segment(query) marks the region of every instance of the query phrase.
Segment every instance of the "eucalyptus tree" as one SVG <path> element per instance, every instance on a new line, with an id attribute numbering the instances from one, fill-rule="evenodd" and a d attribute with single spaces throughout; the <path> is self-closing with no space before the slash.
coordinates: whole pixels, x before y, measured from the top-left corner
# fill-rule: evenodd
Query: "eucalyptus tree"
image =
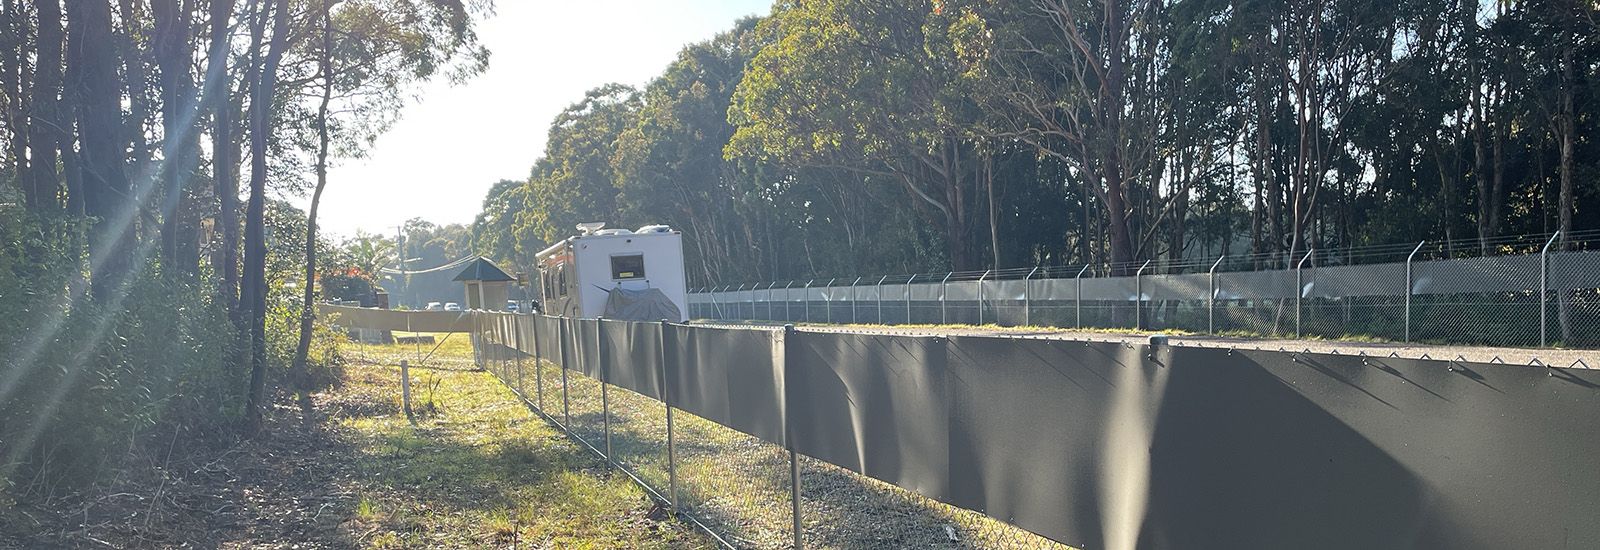
<path id="1" fill-rule="evenodd" d="M 613 181 L 611 164 L 618 138 L 636 115 L 640 104 L 637 90 L 630 86 L 613 83 L 589 90 L 581 100 L 569 106 L 559 113 L 549 129 L 546 149 L 533 168 L 528 184 L 532 208 L 527 216 L 519 220 L 519 237 L 534 242 L 551 243 L 570 235 L 577 223 L 610 220 L 617 211 L 618 190 Z"/>
<path id="2" fill-rule="evenodd" d="M 487 51 L 476 43 L 472 7 L 461 3 L 441 3 L 404 0 L 316 0 L 303 25 L 316 40 L 305 41 L 294 51 L 297 59 L 310 60 L 314 71 L 288 83 L 313 92 L 314 109 L 310 113 L 315 131 L 312 161 L 315 179 L 304 238 L 304 274 L 298 344 L 289 370 L 303 410 L 310 410 L 309 387 L 305 372 L 314 323 L 314 284 L 317 272 L 317 223 L 321 196 L 328 182 L 328 163 L 337 156 L 355 156 L 398 117 L 410 87 L 444 72 L 454 79 L 468 78 L 486 68 Z"/>
<path id="3" fill-rule="evenodd" d="M 773 27 L 774 39 L 752 59 L 732 99 L 729 118 L 737 127 L 726 148 L 727 157 L 763 159 L 793 167 L 845 170 L 870 183 L 900 185 L 916 204 L 911 209 L 940 232 L 951 268 L 967 270 L 980 265 L 971 242 L 977 180 L 987 160 L 966 128 L 976 115 L 960 85 L 961 65 L 937 45 L 949 13 L 941 1 L 904 0 L 884 3 L 855 0 L 820 0 L 779 5 L 761 25 Z"/>
<path id="4" fill-rule="evenodd" d="M 770 32 L 758 32 L 758 19 L 746 18 L 713 39 L 686 46 L 672 63 L 643 89 L 638 114 L 618 137 L 613 163 L 619 215 L 622 219 L 666 223 L 685 231 L 686 262 L 698 269 L 705 280 L 734 277 L 749 278 L 772 274 L 774 247 L 767 230 L 784 211 L 773 203 L 775 190 L 759 182 L 774 177 L 757 164 L 725 160 L 721 151 L 735 130 L 727 115 L 731 97 L 751 58 L 770 41 Z"/>

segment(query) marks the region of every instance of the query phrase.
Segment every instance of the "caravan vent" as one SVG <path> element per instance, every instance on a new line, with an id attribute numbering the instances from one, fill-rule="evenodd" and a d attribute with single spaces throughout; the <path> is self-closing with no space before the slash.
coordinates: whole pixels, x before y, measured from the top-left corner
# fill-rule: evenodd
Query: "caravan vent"
<path id="1" fill-rule="evenodd" d="M 640 228 L 634 232 L 640 234 L 657 233 L 669 233 L 673 230 L 667 225 L 658 224 L 656 225 L 648 225 Z"/>
<path id="2" fill-rule="evenodd" d="M 625 235 L 632 234 L 632 232 L 626 229 L 603 229 L 596 232 L 595 235 L 601 236 L 618 235 Z"/>

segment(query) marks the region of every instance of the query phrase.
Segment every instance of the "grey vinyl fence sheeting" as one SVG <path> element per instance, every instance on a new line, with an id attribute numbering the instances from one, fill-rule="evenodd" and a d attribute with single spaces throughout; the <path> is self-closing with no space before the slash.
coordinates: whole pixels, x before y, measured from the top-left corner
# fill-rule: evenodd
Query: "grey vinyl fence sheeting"
<path id="1" fill-rule="evenodd" d="M 1063 543 L 1085 548 L 1575 548 L 1600 546 L 1600 477 L 1593 474 L 1600 436 L 1591 424 L 1600 414 L 1600 371 L 1366 356 L 1140 345 L 994 336 L 913 336 L 522 317 L 512 325 L 533 327 L 534 336 L 504 343 L 551 342 L 562 333 L 597 335 L 598 367 L 566 362 L 573 375 L 595 376 L 778 446 L 958 507 L 969 509 Z M 510 385 L 526 384 L 521 364 L 493 370 Z M 652 488 L 676 503 L 676 488 Z"/>
<path id="2" fill-rule="evenodd" d="M 319 317 L 329 319 L 342 326 L 380 330 L 444 333 L 455 332 L 472 332 L 476 321 L 471 312 L 459 311 L 414 311 L 367 308 L 318 303 L 314 306 Z"/>
<path id="3" fill-rule="evenodd" d="M 690 312 L 696 318 L 848 323 L 969 323 L 1028 324 L 1091 328 L 1181 329 L 1198 332 L 1236 331 L 1317 336 L 1368 335 L 1397 340 L 1428 339 L 1459 343 L 1544 346 L 1555 340 L 1566 345 L 1600 345 L 1600 250 L 1358 265 L 1318 266 L 1309 261 L 1299 269 L 1208 273 L 1143 274 L 1138 276 L 1022 279 L 941 281 L 924 277 L 910 283 L 872 276 L 853 286 L 854 278 L 818 282 L 806 288 L 768 282 L 742 286 L 757 288 L 792 286 L 774 293 L 714 287 L 690 293 Z"/>

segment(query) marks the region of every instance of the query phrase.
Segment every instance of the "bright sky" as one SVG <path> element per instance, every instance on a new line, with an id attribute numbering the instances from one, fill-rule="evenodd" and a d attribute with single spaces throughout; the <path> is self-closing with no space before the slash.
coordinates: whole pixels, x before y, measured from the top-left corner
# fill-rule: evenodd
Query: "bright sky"
<path id="1" fill-rule="evenodd" d="M 684 45 L 709 39 L 743 16 L 768 13 L 771 0 L 498 0 L 495 15 L 480 24 L 479 38 L 492 52 L 488 71 L 460 86 L 435 81 L 422 87 L 420 102 L 407 106 L 399 123 L 379 138 L 365 159 L 346 160 L 331 169 L 319 216 L 323 230 L 335 236 L 351 236 L 358 230 L 392 235 L 403 221 L 417 216 L 439 224 L 472 222 L 490 185 L 501 179 L 525 180 L 544 148 L 548 125 L 561 110 L 580 99 L 585 91 L 611 81 L 641 86 L 660 73 Z M 294 201 L 304 206 L 308 198 Z"/>

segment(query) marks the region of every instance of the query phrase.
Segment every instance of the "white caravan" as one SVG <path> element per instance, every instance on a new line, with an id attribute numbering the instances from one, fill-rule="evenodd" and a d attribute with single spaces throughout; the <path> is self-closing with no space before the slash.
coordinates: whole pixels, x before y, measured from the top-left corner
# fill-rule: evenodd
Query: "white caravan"
<path id="1" fill-rule="evenodd" d="M 548 314 L 579 318 L 638 318 L 633 320 L 658 320 L 687 321 L 688 306 L 681 233 L 663 225 L 649 225 L 634 231 L 623 229 L 604 229 L 604 222 L 579 224 L 580 235 L 567 238 L 536 254 L 543 311 Z M 621 289 L 616 300 L 611 296 L 616 289 Z M 641 302 L 650 307 L 637 307 Z M 613 310 L 608 312 L 608 300 Z M 675 315 L 668 314 L 674 308 Z"/>

